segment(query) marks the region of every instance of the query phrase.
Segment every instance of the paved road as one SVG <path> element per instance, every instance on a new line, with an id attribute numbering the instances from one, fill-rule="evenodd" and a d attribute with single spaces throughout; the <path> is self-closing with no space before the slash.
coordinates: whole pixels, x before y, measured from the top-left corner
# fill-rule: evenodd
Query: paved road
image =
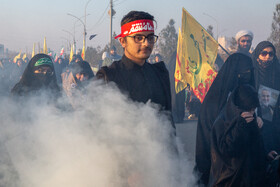
<path id="1" fill-rule="evenodd" d="M 181 140 L 184 146 L 184 148 L 190 160 L 194 161 L 195 150 L 196 134 L 197 124 L 197 120 L 186 120 L 182 123 L 177 123 L 176 125 L 176 129 L 177 135 Z"/>

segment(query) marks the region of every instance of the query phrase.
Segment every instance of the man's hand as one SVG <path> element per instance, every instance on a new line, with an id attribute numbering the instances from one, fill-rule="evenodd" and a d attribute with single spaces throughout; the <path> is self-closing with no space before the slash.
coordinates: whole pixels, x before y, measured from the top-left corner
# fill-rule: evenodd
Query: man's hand
<path id="1" fill-rule="evenodd" d="M 241 114 L 241 118 L 242 116 L 246 121 L 248 123 L 252 122 L 254 119 L 254 115 L 253 117 L 254 113 L 250 112 L 242 112 Z"/>
<path id="2" fill-rule="evenodd" d="M 276 151 L 270 151 L 267 156 L 269 160 L 274 160 L 275 158 L 278 154 Z"/>
<path id="3" fill-rule="evenodd" d="M 257 117 L 257 123 L 259 128 L 262 128 L 264 123 L 263 124 L 263 120 L 259 117 Z"/>

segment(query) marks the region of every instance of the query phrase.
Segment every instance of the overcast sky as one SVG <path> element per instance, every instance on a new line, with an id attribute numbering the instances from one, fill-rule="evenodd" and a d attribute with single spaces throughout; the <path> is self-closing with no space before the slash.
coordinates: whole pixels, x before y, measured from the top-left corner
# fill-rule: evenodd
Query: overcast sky
<path id="1" fill-rule="evenodd" d="M 0 0 L 1 4 L 0 19 L 1 30 L 0 35 L 0 43 L 10 50 L 17 51 L 26 51 L 31 52 L 34 43 L 40 42 L 41 48 L 43 44 L 43 38 L 47 37 L 47 46 L 58 53 L 62 47 L 73 41 L 73 37 L 64 30 L 74 34 L 74 24 L 75 26 L 75 37 L 77 41 L 77 47 L 82 49 L 83 29 L 82 24 L 73 17 L 66 14 L 70 13 L 84 20 L 85 8 L 87 2 L 89 2 L 85 12 L 88 14 L 86 24 L 88 36 L 92 34 L 98 34 L 93 40 L 87 40 L 87 46 L 97 47 L 98 45 L 102 47 L 109 42 L 109 29 L 110 20 L 108 14 L 110 0 L 10 0 Z M 139 10 L 146 11 L 155 16 L 158 25 L 156 33 L 159 33 L 168 23 L 171 18 L 176 22 L 175 26 L 177 30 L 181 25 L 181 16 L 183 7 L 195 17 L 200 24 L 206 28 L 211 24 L 214 28 L 214 36 L 221 35 L 232 37 L 241 29 L 248 29 L 253 31 L 255 35 L 253 47 L 259 42 L 267 39 L 270 34 L 273 14 L 276 5 L 280 0 L 140 0 L 114 0 L 114 9 L 116 13 L 113 20 L 113 29 L 118 35 L 120 32 L 120 21 L 125 14 L 132 10 Z"/>

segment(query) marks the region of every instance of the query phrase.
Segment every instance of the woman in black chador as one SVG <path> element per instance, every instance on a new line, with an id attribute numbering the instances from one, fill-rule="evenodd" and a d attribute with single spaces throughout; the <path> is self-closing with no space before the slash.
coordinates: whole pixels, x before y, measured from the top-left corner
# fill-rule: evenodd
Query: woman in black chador
<path id="1" fill-rule="evenodd" d="M 91 68 L 91 67 L 87 61 L 77 61 L 79 62 L 72 63 L 69 67 L 69 72 L 64 72 L 62 75 L 62 83 L 65 94 L 67 95 L 73 107 L 80 105 L 81 101 L 76 97 L 83 97 L 83 95 L 85 95 L 87 91 L 86 86 L 90 83 L 94 76 L 94 74 Z"/>
<path id="2" fill-rule="evenodd" d="M 245 55 L 238 53 L 236 53 L 230 56 L 229 56 L 225 63 L 220 70 L 216 78 L 212 84 L 202 104 L 200 112 L 198 119 L 197 129 L 196 146 L 196 153 L 195 158 L 196 164 L 195 168 L 201 175 L 200 179 L 200 183 L 204 184 L 208 184 L 209 175 L 211 162 L 210 157 L 210 135 L 212 126 L 215 120 L 222 109 L 225 105 L 227 101 L 229 95 L 235 87 L 239 84 L 249 84 L 253 86 L 254 82 L 253 67 L 251 58 Z"/>
<path id="3" fill-rule="evenodd" d="M 91 68 L 91 67 L 87 61 L 80 61 L 78 62 L 77 62 L 70 67 L 70 70 L 73 74 L 78 89 L 83 87 L 84 86 L 89 83 L 89 82 L 94 76 L 94 74 Z"/>
<path id="4" fill-rule="evenodd" d="M 256 47 L 252 55 L 254 68 L 255 72 L 254 71 L 255 77 L 257 90 L 261 91 L 261 85 L 274 90 L 280 91 L 280 65 L 276 55 L 276 50 L 272 43 L 268 41 L 261 41 Z M 278 101 L 276 105 L 272 106 L 272 115 L 273 115 L 272 119 L 266 118 L 264 110 L 260 107 L 258 108 L 258 112 L 257 114 L 263 121 L 262 133 L 267 157 L 270 161 L 274 160 L 279 153 L 280 155 L 280 119 L 279 121 L 280 115 L 280 99 L 278 94 Z M 277 179 L 273 177 L 267 180 L 272 184 L 268 184 L 265 186 L 275 186 L 276 181 Z M 276 175 L 276 170 L 273 171 Z"/>
<path id="5" fill-rule="evenodd" d="M 264 187 L 264 177 L 266 162 L 263 144 L 255 113 L 256 108 L 259 107 L 258 93 L 256 91 L 251 85 L 239 85 L 230 96 L 225 106 L 216 119 L 212 128 L 210 140 L 211 146 L 211 167 L 208 187 Z"/>
<path id="6" fill-rule="evenodd" d="M 259 85 L 264 85 L 264 86 L 278 90 L 280 90 L 280 83 L 279 85 L 280 79 L 280 65 L 276 55 L 276 51 L 275 48 L 271 42 L 267 41 L 261 41 L 256 47 L 252 55 L 253 60 L 253 64 L 255 71 L 254 70 L 256 84 L 256 88 L 258 91 Z"/>
<path id="7" fill-rule="evenodd" d="M 53 94 L 54 97 L 58 96 L 60 90 L 57 84 L 56 75 L 55 76 L 53 61 L 49 55 L 43 54 L 36 54 L 30 61 L 26 68 L 20 80 L 14 87 L 11 91 L 13 95 L 21 96 L 25 96 L 29 95 L 30 96 L 37 93 L 42 90 L 48 91 L 48 92 Z"/>
<path id="8" fill-rule="evenodd" d="M 263 41 L 258 44 L 253 53 L 253 63 L 255 71 L 256 88 L 259 90 L 260 85 L 276 90 L 280 91 L 280 65 L 278 60 L 276 56 L 276 52 L 275 48 L 272 43 L 267 41 Z M 260 116 L 264 122 L 262 130 L 263 132 L 265 147 L 269 158 L 272 159 L 278 154 L 280 154 L 280 142 L 277 142 L 277 135 L 279 138 L 279 134 L 274 133 L 279 125 L 279 121 L 277 124 L 277 119 L 280 115 L 279 111 L 279 100 L 274 108 L 273 109 L 273 116 L 272 120 L 268 120 L 263 117 L 261 108 L 258 108 L 258 116 Z"/>

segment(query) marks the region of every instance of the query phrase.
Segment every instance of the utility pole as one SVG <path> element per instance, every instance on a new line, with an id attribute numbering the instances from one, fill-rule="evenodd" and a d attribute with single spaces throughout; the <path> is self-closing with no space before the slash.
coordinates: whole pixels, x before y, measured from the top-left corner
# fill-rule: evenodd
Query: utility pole
<path id="1" fill-rule="evenodd" d="M 113 17 L 113 2 L 114 1 L 110 0 L 110 41 L 109 39 L 110 43 L 110 48 L 112 45 L 112 25 L 113 19 L 112 21 Z"/>
<path id="2" fill-rule="evenodd" d="M 82 18 L 79 18 L 76 16 L 72 14 L 68 13 L 66 14 L 75 18 L 80 21 L 83 25 L 84 26 L 84 30 L 83 37 L 84 35 L 83 39 L 85 43 L 86 37 L 86 27 L 85 23 L 80 19 Z"/>
<path id="3" fill-rule="evenodd" d="M 61 30 L 69 34 L 73 37 L 73 41 L 74 49 L 72 50 L 76 50 L 76 45 L 75 34 L 74 34 L 71 33 L 71 32 L 64 29 Z M 74 25 L 74 33 L 75 33 L 75 23 Z"/>
<path id="4" fill-rule="evenodd" d="M 86 49 L 86 34 L 87 36 L 86 27 L 86 15 L 87 17 L 86 10 L 88 5 L 91 0 L 88 0 L 85 7 L 84 16 L 84 39 L 85 51 Z"/>

